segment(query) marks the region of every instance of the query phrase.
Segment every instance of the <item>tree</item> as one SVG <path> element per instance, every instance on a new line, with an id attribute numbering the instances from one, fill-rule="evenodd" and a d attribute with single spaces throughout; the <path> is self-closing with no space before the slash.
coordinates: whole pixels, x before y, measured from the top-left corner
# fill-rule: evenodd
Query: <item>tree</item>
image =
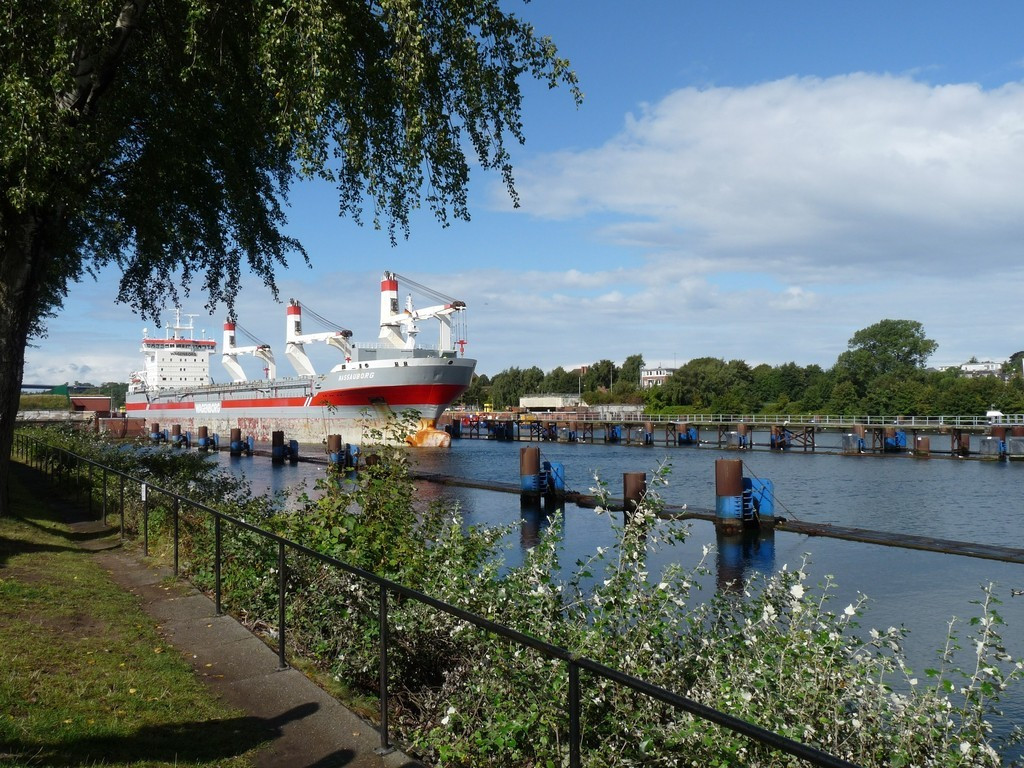
<path id="1" fill-rule="evenodd" d="M 581 377 L 575 372 L 567 372 L 563 367 L 558 366 L 546 374 L 542 386 L 543 391 L 548 393 L 567 394 L 578 394 L 581 388 Z"/>
<path id="2" fill-rule="evenodd" d="M 977 378 L 957 377 L 943 380 L 941 389 L 937 396 L 936 405 L 942 415 L 982 415 L 993 406 L 1001 410 L 1010 406 L 1010 390 L 999 378 L 986 376 Z"/>
<path id="3" fill-rule="evenodd" d="M 518 406 L 520 397 L 526 393 L 527 373 L 517 367 L 513 367 L 501 371 L 492 378 L 489 393 L 491 403 L 497 409 L 501 409 Z"/>
<path id="4" fill-rule="evenodd" d="M 745 362 L 737 360 L 727 362 L 717 358 L 705 357 L 691 360 L 676 370 L 663 386 L 665 393 L 665 401 L 670 405 L 689 405 L 696 409 L 710 409 L 716 402 L 729 406 L 730 411 L 748 411 L 753 379 L 751 370 Z"/>
<path id="5" fill-rule="evenodd" d="M 1024 371 L 1024 351 L 1017 351 L 1011 355 L 1007 362 L 1003 364 L 1002 369 L 1003 376 L 1020 376 Z"/>
<path id="6" fill-rule="evenodd" d="M 490 387 L 490 379 L 484 374 L 474 374 L 469 388 L 463 394 L 460 399 L 462 403 L 469 406 L 482 407 L 484 403 L 489 402 L 488 398 Z"/>
<path id="7" fill-rule="evenodd" d="M 925 386 L 921 381 L 894 373 L 889 373 L 878 377 L 869 391 L 859 404 L 863 412 L 870 415 L 895 416 L 912 416 L 921 415 L 925 409 L 924 398 Z"/>
<path id="8" fill-rule="evenodd" d="M 807 383 L 799 403 L 799 407 L 795 409 L 803 413 L 820 413 L 832 393 L 833 379 L 818 366 L 811 364 L 805 370 Z"/>
<path id="9" fill-rule="evenodd" d="M 845 379 L 834 386 L 826 406 L 827 411 L 832 414 L 851 416 L 857 414 L 860 410 L 860 401 L 855 387 L 851 381 Z"/>
<path id="10" fill-rule="evenodd" d="M 623 363 L 619 372 L 619 380 L 627 382 L 633 389 L 639 389 L 641 374 L 645 364 L 643 356 L 639 354 L 635 354 L 627 357 Z"/>
<path id="11" fill-rule="evenodd" d="M 284 200 L 294 177 L 325 179 L 338 187 L 340 212 L 361 222 L 364 204 L 372 207 L 373 226 L 407 234 L 411 215 L 423 198 L 443 225 L 453 216 L 468 219 L 469 152 L 482 168 L 497 170 L 516 203 L 507 137 L 522 142 L 520 74 L 569 87 L 579 103 L 575 77 L 548 38 L 536 36 L 530 24 L 501 9 L 499 0 L 277 0 L 256 4 L 214 0 L 122 0 L 120 6 L 88 0 L 7 0 L 0 51 L 0 366 L 0 483 L 4 488 L 27 340 L 60 305 L 72 283 L 111 264 L 123 274 L 117 300 L 152 318 L 181 285 L 186 295 L 193 280 L 201 281 L 210 311 L 223 303 L 230 312 L 245 265 L 276 294 L 273 274 L 293 257 L 307 259 L 301 244 L 282 234 Z"/>
<path id="12" fill-rule="evenodd" d="M 603 390 L 610 390 L 614 384 L 617 372 L 616 367 L 612 361 L 607 359 L 602 359 L 589 366 L 583 376 L 583 388 L 584 392 L 597 392 Z"/>
<path id="13" fill-rule="evenodd" d="M 925 336 L 923 325 L 916 321 L 887 319 L 858 331 L 849 339 L 848 350 L 838 357 L 835 369 L 838 379 L 851 381 L 862 397 L 874 379 L 886 374 L 909 375 L 923 370 L 927 360 L 937 348 L 937 343 Z"/>

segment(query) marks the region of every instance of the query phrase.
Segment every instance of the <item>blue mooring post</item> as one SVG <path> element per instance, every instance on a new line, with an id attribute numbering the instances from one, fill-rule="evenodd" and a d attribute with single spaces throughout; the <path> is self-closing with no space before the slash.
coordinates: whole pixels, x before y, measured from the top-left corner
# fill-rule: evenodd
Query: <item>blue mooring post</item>
<path id="1" fill-rule="evenodd" d="M 743 490 L 742 461 L 730 459 L 717 459 L 715 463 L 716 493 L 716 509 L 715 526 L 721 530 L 732 530 L 742 528 L 743 508 Z"/>
<path id="2" fill-rule="evenodd" d="M 163 436 L 160 431 L 158 423 L 151 423 L 150 428 L 150 438 L 153 443 L 157 443 L 161 442 Z"/>
<path id="3" fill-rule="evenodd" d="M 332 434 L 327 436 L 327 450 L 329 463 L 334 469 L 344 470 L 346 462 L 346 455 L 343 451 L 343 446 L 340 435 Z"/>
<path id="4" fill-rule="evenodd" d="M 677 434 L 677 443 L 680 445 L 694 445 L 699 444 L 699 435 L 696 427 L 685 423 Z"/>
<path id="5" fill-rule="evenodd" d="M 356 469 L 358 465 L 358 458 L 359 450 L 358 446 L 346 443 L 342 443 L 342 439 L 340 435 L 328 435 L 327 442 L 328 461 L 331 466 L 340 471 L 346 471 L 350 469 Z"/>
<path id="6" fill-rule="evenodd" d="M 204 426 L 200 426 L 198 429 L 197 447 L 199 452 L 206 453 L 210 448 L 210 442 L 208 432 L 208 427 Z"/>
<path id="7" fill-rule="evenodd" d="M 772 480 L 742 477 L 743 491 L 743 513 L 742 518 L 745 524 L 760 525 L 762 517 L 767 518 L 774 518 L 774 493 Z"/>
<path id="8" fill-rule="evenodd" d="M 541 492 L 540 455 L 540 449 L 536 445 L 520 448 L 520 461 L 521 495 L 528 496 L 538 496 Z"/>
<path id="9" fill-rule="evenodd" d="M 240 428 L 230 428 L 230 435 L 229 452 L 231 456 L 240 456 L 243 450 L 243 445 L 241 437 L 241 432 Z"/>
<path id="10" fill-rule="evenodd" d="M 566 492 L 565 483 L 565 471 L 562 463 L 552 463 L 545 460 L 542 464 L 542 475 L 544 479 L 544 490 L 547 495 L 559 498 L 564 498 Z"/>
<path id="11" fill-rule="evenodd" d="M 887 429 L 885 433 L 884 442 L 884 452 L 888 453 L 897 452 L 902 452 L 907 448 L 906 438 L 906 434 L 904 430 L 891 429 Z"/>

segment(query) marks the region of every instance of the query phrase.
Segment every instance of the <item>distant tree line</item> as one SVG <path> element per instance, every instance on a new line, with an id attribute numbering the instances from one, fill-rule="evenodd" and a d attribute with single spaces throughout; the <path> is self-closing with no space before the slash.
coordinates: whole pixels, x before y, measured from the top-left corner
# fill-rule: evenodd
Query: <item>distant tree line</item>
<path id="1" fill-rule="evenodd" d="M 647 389 L 640 388 L 641 370 L 646 366 L 640 354 L 630 355 L 620 367 L 605 358 L 583 369 L 567 371 L 560 366 L 545 374 L 539 367 L 505 369 L 492 377 L 477 375 L 461 401 L 469 406 L 489 404 L 496 409 L 518 406 L 521 396 L 541 394 L 578 394 L 590 405 L 609 403 L 643 404 L 649 412 L 762 413 L 808 413 L 922 416 L 983 414 L 992 407 L 1007 413 L 1024 413 L 1024 380 L 1021 368 L 1024 351 L 1013 353 L 999 376 L 966 376 L 958 367 L 940 371 L 927 369 L 927 361 L 937 348 L 937 343 L 926 336 L 922 325 L 916 321 L 887 319 L 856 332 L 830 369 L 815 365 L 801 366 L 793 362 L 772 366 L 764 363 L 753 367 L 743 361 L 705 357 L 694 359 L 678 367 L 664 384 Z"/>

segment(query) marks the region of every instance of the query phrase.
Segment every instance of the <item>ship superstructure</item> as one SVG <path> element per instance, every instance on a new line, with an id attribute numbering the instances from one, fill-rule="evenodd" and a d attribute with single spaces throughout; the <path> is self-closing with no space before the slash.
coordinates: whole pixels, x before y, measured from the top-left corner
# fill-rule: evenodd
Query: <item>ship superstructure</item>
<path id="1" fill-rule="evenodd" d="M 194 338 L 194 315 L 188 315 L 188 325 L 183 324 L 180 310 L 175 309 L 175 322 L 165 329 L 165 336 L 161 338 L 148 336 L 148 330 L 144 329 L 141 350 L 145 366 L 131 375 L 130 389 L 153 389 L 199 387 L 211 384 L 209 357 L 215 352 L 216 343 L 212 340 Z"/>

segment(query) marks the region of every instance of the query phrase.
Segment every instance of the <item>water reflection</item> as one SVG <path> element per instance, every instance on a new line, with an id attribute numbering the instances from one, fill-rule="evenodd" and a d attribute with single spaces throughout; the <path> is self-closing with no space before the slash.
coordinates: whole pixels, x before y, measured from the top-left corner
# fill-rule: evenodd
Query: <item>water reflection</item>
<path id="1" fill-rule="evenodd" d="M 719 591 L 741 592 L 751 571 L 770 576 L 775 571 L 775 530 L 769 526 L 755 529 L 746 529 L 737 533 L 724 533 L 720 531 L 716 534 L 717 565 L 716 582 Z"/>
<path id="2" fill-rule="evenodd" d="M 539 543 L 542 535 L 549 525 L 551 518 L 557 515 L 564 515 L 564 502 L 548 497 L 536 497 L 520 496 L 520 545 L 523 550 L 531 549 Z"/>

